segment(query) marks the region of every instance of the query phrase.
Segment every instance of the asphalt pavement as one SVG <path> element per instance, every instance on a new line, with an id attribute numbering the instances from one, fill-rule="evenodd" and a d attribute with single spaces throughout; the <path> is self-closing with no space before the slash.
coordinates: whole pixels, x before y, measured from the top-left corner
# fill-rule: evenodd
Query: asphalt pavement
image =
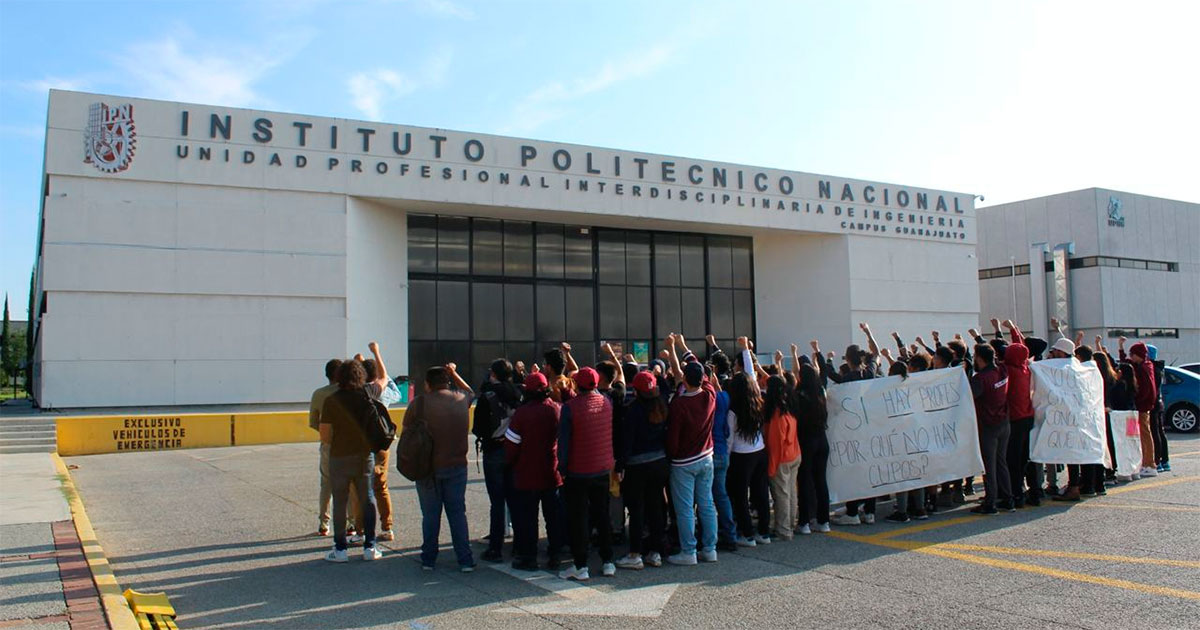
<path id="1" fill-rule="evenodd" d="M 879 505 L 879 522 L 720 555 L 719 563 L 618 572 L 615 578 L 601 578 L 595 557 L 589 584 L 566 583 L 546 573 L 521 573 L 480 561 L 475 574 L 458 573 L 445 525 L 437 571 L 422 572 L 417 557 L 420 518 L 414 486 L 394 471 L 390 483 L 399 534 L 381 561 L 366 564 L 357 553 L 343 566 L 322 561 L 332 539 L 317 537 L 317 444 L 301 444 L 86 456 L 67 459 L 91 520 L 122 587 L 166 592 L 180 615 L 180 628 L 625 628 L 832 627 L 865 628 L 1198 628 L 1200 618 L 1200 437 L 1170 434 L 1174 472 L 1110 489 L 1108 496 L 987 517 L 971 516 L 965 507 L 899 526 L 882 521 L 891 504 Z M 471 463 L 467 500 L 472 539 L 486 534 L 487 498 L 480 471 Z"/>

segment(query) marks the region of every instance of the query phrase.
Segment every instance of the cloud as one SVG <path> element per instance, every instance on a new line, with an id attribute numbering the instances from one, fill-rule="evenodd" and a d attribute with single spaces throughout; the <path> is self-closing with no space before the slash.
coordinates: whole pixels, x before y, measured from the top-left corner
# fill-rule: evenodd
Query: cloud
<path id="1" fill-rule="evenodd" d="M 394 69 L 380 68 L 355 73 L 347 80 L 347 87 L 350 93 L 352 105 L 368 119 L 377 120 L 383 117 L 385 106 L 422 88 L 440 84 L 444 79 L 453 55 L 449 49 L 442 49 L 429 57 L 415 75 L 403 73 Z"/>
<path id="2" fill-rule="evenodd" d="M 250 106 L 263 104 L 264 100 L 254 89 L 254 85 L 287 57 L 266 50 L 243 49 L 227 49 L 220 53 L 213 50 L 204 50 L 188 41 L 190 37 L 168 36 L 161 39 L 134 43 L 115 59 L 115 64 L 122 74 L 124 81 L 137 88 L 139 93 L 168 100 L 213 103 L 232 106 Z"/>
<path id="3" fill-rule="evenodd" d="M 610 60 L 588 76 L 568 82 L 552 82 L 539 87 L 528 94 L 514 106 L 510 122 L 504 128 L 504 133 L 529 133 L 542 125 L 565 115 L 570 103 L 583 97 L 609 88 L 617 84 L 649 76 L 672 62 L 682 45 L 676 42 L 661 43 L 621 58 Z"/>

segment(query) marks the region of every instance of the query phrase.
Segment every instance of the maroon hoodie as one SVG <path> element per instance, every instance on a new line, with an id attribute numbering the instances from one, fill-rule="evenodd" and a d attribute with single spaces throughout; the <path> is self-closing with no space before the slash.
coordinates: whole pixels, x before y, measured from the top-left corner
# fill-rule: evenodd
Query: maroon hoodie
<path id="1" fill-rule="evenodd" d="M 1004 363 L 1008 378 L 1007 397 L 1009 420 L 1016 421 L 1034 417 L 1034 410 L 1031 399 L 1031 372 L 1027 362 L 1029 355 L 1029 349 L 1022 343 L 1015 343 L 1007 347 L 1004 356 Z"/>
<path id="2" fill-rule="evenodd" d="M 1153 363 L 1148 358 L 1148 351 L 1144 343 L 1138 342 L 1131 346 L 1129 352 L 1129 360 L 1134 369 L 1137 379 L 1137 388 L 1135 400 L 1137 411 L 1142 412 L 1148 412 L 1153 410 L 1158 400 L 1158 394 Z"/>

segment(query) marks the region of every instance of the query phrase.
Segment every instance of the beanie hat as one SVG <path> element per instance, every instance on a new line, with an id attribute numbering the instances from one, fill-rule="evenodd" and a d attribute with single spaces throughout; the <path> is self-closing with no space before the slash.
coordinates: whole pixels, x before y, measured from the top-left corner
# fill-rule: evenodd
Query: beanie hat
<path id="1" fill-rule="evenodd" d="M 1144 358 L 1142 359 L 1148 358 L 1149 355 L 1146 343 L 1139 342 L 1134 344 L 1130 347 L 1129 354 L 1134 355 L 1138 355 Z"/>
<path id="2" fill-rule="evenodd" d="M 1157 359 L 1158 350 L 1157 347 L 1151 344 L 1145 344 L 1148 351 L 1147 358 L 1152 361 L 1156 361 Z"/>

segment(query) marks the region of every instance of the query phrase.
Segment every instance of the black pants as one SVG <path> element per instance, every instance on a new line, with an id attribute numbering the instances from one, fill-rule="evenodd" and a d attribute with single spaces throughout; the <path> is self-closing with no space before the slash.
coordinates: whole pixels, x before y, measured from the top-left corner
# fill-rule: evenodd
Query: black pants
<path id="1" fill-rule="evenodd" d="M 1026 477 L 1026 470 L 1029 465 L 1029 453 L 1030 435 L 1033 425 L 1033 418 L 1016 419 L 1010 423 L 1010 432 L 1006 452 L 1006 461 L 1010 479 L 1011 495 L 1015 498 L 1024 497 Z M 1034 489 L 1035 485 L 1031 480 L 1029 488 Z"/>
<path id="2" fill-rule="evenodd" d="M 563 488 L 568 520 L 568 535 L 575 568 L 587 567 L 590 536 L 590 531 L 594 527 L 599 533 L 600 557 L 604 563 L 611 562 L 613 558 L 611 522 L 609 516 L 609 474 L 593 477 L 569 477 L 565 480 Z"/>
<path id="3" fill-rule="evenodd" d="M 1150 419 L 1150 426 L 1153 439 L 1157 463 L 1161 464 L 1169 462 L 1169 456 L 1167 439 L 1165 431 L 1165 423 L 1163 402 L 1159 400 L 1151 412 Z"/>
<path id="4" fill-rule="evenodd" d="M 729 469 L 727 475 L 726 488 L 731 501 L 739 535 L 746 538 L 754 537 L 755 533 L 765 536 L 770 534 L 770 504 L 768 468 L 768 455 L 765 448 L 752 453 L 731 453 Z M 756 531 L 750 515 L 750 503 L 758 514 L 758 525 Z"/>
<path id="5" fill-rule="evenodd" d="M 562 548 L 564 536 L 561 499 L 557 488 L 538 491 L 511 488 L 509 499 L 512 515 L 514 535 L 513 547 L 515 556 L 519 559 L 533 561 L 537 559 L 538 539 L 538 510 L 540 506 L 546 526 L 548 542 L 548 554 L 553 557 Z"/>
<path id="6" fill-rule="evenodd" d="M 799 525 L 803 526 L 815 518 L 819 525 L 829 523 L 830 503 L 826 475 L 830 449 L 826 434 L 820 430 L 815 436 L 806 436 L 801 446 L 802 460 L 798 475 L 800 487 L 799 516 Z"/>
<path id="7" fill-rule="evenodd" d="M 511 484 L 511 471 L 506 462 L 506 454 L 503 446 L 489 445 L 483 453 L 483 462 L 485 485 L 490 500 L 489 523 L 489 550 L 499 553 L 502 549 L 505 536 L 506 522 L 506 505 L 511 509 L 508 505 L 508 495 Z"/>
<path id="8" fill-rule="evenodd" d="M 846 514 L 849 516 L 854 516 L 858 513 L 860 506 L 863 506 L 863 511 L 868 514 L 874 514 L 876 510 L 877 497 L 873 497 L 865 500 L 854 500 L 846 502 Z"/>
<path id="9" fill-rule="evenodd" d="M 983 502 L 984 507 L 996 507 L 997 500 L 1009 503 L 1012 499 L 1012 489 L 1006 457 L 1009 438 L 1011 431 L 1010 423 L 1005 421 L 997 424 L 980 424 L 980 448 L 985 470 L 985 496 Z"/>
<path id="10" fill-rule="evenodd" d="M 1103 464 L 1094 464 L 1076 465 L 1072 464 L 1067 466 L 1068 472 L 1068 485 L 1074 487 L 1093 492 L 1103 488 L 1104 472 Z"/>
<path id="11" fill-rule="evenodd" d="M 631 553 L 646 554 L 650 552 L 666 553 L 666 511 L 665 490 L 669 481 L 670 465 L 666 457 L 658 460 L 640 464 L 628 465 L 625 469 L 621 489 L 622 500 L 629 513 L 629 549 Z M 646 536 L 643 540 L 643 531 Z"/>

